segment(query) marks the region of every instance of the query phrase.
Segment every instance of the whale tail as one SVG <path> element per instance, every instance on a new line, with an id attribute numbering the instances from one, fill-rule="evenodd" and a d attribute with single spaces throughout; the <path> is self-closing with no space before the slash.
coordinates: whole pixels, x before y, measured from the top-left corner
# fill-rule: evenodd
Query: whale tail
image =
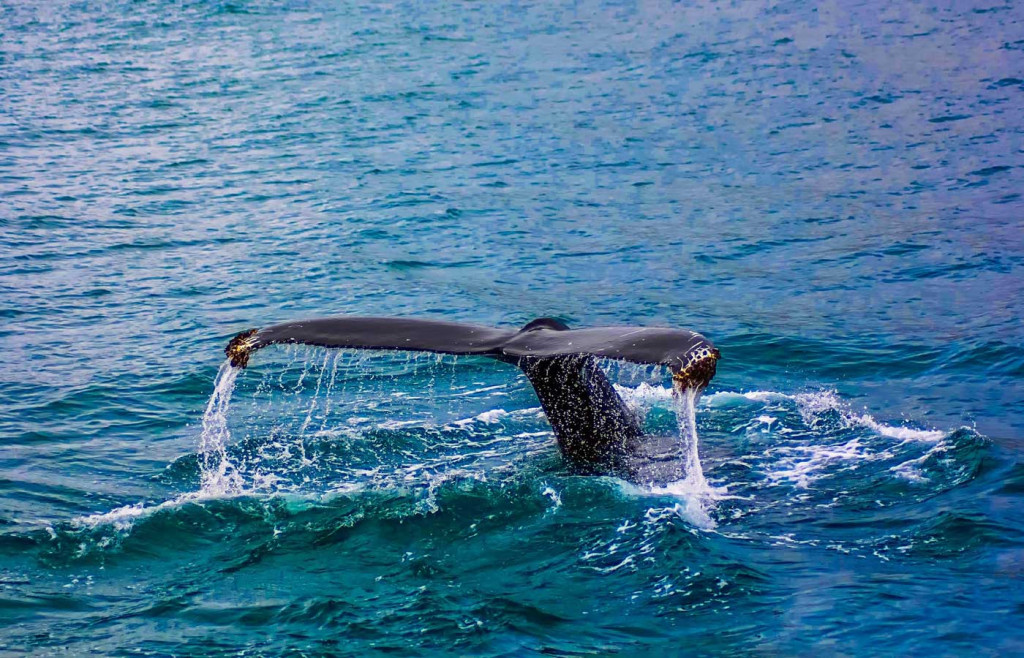
<path id="1" fill-rule="evenodd" d="M 305 344 L 330 348 L 420 351 L 450 354 L 487 356 L 518 366 L 533 385 L 565 458 L 578 472 L 621 472 L 643 434 L 640 420 L 627 407 L 599 366 L 599 358 L 614 359 L 643 364 L 661 364 L 671 369 L 676 389 L 705 388 L 714 376 L 720 353 L 702 334 L 680 329 L 620 327 L 573 329 L 555 318 L 539 318 L 516 330 L 428 320 L 369 317 L 334 317 L 292 322 L 241 332 L 230 340 L 225 351 L 233 367 L 244 368 L 255 351 L 272 344 Z"/>

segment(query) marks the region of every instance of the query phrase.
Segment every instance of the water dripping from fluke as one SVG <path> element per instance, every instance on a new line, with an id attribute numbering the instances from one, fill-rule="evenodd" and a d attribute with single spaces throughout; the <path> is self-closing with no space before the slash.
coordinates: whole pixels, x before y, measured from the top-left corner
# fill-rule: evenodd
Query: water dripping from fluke
<path id="1" fill-rule="evenodd" d="M 698 388 L 686 388 L 674 396 L 676 414 L 679 425 L 679 433 L 684 455 L 684 462 L 683 466 L 685 475 L 684 482 L 688 484 L 689 488 L 699 493 L 710 493 L 710 488 L 704 475 L 699 455 L 699 440 L 696 423 L 696 401 L 699 394 Z"/>
<path id="2" fill-rule="evenodd" d="M 202 429 L 200 437 L 200 459 L 201 491 L 206 494 L 223 495 L 238 493 L 242 488 L 242 479 L 227 455 L 227 447 L 230 441 L 230 433 L 227 415 L 236 380 L 240 370 L 232 366 L 230 361 L 225 361 L 220 368 L 202 420 Z"/>
<path id="3" fill-rule="evenodd" d="M 673 512 L 696 527 L 707 530 L 713 529 L 717 525 L 711 515 L 714 508 L 714 502 L 723 491 L 710 486 L 704 474 L 699 452 L 699 438 L 696 421 L 696 403 L 701 391 L 694 387 L 681 388 L 674 388 L 672 394 L 673 410 L 676 416 L 678 427 L 679 452 L 677 456 L 681 463 L 682 478 L 663 483 L 654 483 L 649 486 L 649 491 L 654 494 L 671 496 L 679 501 L 664 510 L 649 510 L 649 514 L 668 511 Z"/>

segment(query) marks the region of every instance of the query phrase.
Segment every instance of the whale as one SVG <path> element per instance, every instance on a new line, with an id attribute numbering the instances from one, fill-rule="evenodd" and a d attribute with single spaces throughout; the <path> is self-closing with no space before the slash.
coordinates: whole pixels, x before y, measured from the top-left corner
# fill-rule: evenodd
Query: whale
<path id="1" fill-rule="evenodd" d="M 608 474 L 634 480 L 650 478 L 650 463 L 641 456 L 651 452 L 650 436 L 645 438 L 641 418 L 622 400 L 600 366 L 600 360 L 607 359 L 667 367 L 671 371 L 674 393 L 681 395 L 693 390 L 698 396 L 713 379 L 721 353 L 707 337 L 689 330 L 660 327 L 598 327 L 573 329 L 556 318 L 538 318 L 515 330 L 427 319 L 383 317 L 341 316 L 294 321 L 240 332 L 231 339 L 224 350 L 233 368 L 245 368 L 256 351 L 273 344 L 302 344 L 338 349 L 394 350 L 489 357 L 518 367 L 533 386 L 565 462 L 574 473 L 585 474 Z"/>

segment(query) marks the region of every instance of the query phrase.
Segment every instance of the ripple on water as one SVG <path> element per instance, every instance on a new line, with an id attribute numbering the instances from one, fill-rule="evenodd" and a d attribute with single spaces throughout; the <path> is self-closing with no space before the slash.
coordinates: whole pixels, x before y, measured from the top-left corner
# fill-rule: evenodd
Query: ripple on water
<path id="1" fill-rule="evenodd" d="M 1021 654 L 1021 574 L 1022 329 L 1020 105 L 1020 26 L 1012 6 L 959 3 L 603 3 L 470 4 L 107 0 L 99 3 L 3 3 L 0 9 L 0 353 L 0 565 L 1 653 L 305 654 L 668 655 L 684 647 L 703 654 Z M 685 450 L 670 390 L 656 378 L 617 382 L 663 449 L 698 456 L 703 479 L 648 486 L 567 474 L 528 382 L 502 364 L 324 360 L 324 353 L 269 352 L 236 380 L 221 436 L 199 426 L 226 338 L 250 326 L 334 313 L 419 316 L 511 327 L 550 314 L 574 325 L 684 325 L 707 333 L 723 351 L 716 384 L 698 403 L 693 433 L 700 451 Z"/>

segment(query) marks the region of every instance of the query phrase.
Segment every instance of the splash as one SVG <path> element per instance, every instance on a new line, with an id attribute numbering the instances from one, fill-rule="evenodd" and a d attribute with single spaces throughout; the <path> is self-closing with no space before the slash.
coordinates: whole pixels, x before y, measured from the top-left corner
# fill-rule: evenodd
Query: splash
<path id="1" fill-rule="evenodd" d="M 227 413 L 239 370 L 226 361 L 219 370 L 214 388 L 204 413 L 200 443 L 201 492 L 208 494 L 231 494 L 241 492 L 243 480 L 227 456 L 227 447 L 230 441 Z"/>
<path id="2" fill-rule="evenodd" d="M 215 380 L 214 389 L 207 404 L 202 421 L 199 452 L 200 481 L 201 485 L 199 491 L 189 492 L 155 505 L 150 505 L 143 502 L 122 506 L 110 511 L 78 517 L 71 522 L 74 527 L 92 529 L 109 526 L 119 533 L 128 533 L 137 521 L 162 511 L 177 509 L 192 503 L 202 503 L 210 499 L 228 497 L 243 493 L 242 477 L 230 460 L 226 450 L 231 438 L 227 418 L 227 413 L 240 369 L 231 366 L 229 361 L 224 361 Z"/>
<path id="3" fill-rule="evenodd" d="M 866 412 L 855 410 L 833 390 L 791 394 L 761 390 L 744 392 L 719 392 L 704 398 L 707 406 L 723 411 L 745 401 L 765 405 L 760 414 L 746 424 L 747 436 L 763 446 L 764 465 L 760 468 L 771 485 L 790 485 L 802 490 L 817 488 L 820 480 L 841 474 L 868 473 L 866 466 L 874 461 L 893 477 L 911 483 L 926 484 L 943 475 L 945 469 L 936 467 L 938 458 L 952 450 L 958 440 L 957 432 L 918 428 L 884 423 Z M 795 414 L 799 420 L 782 418 L 787 414 Z"/>
<path id="4" fill-rule="evenodd" d="M 687 490 L 704 494 L 710 492 L 710 488 L 704 475 L 699 456 L 698 437 L 696 423 L 696 400 L 699 393 L 697 389 L 687 388 L 674 397 L 680 437 L 684 453 L 684 468 L 685 476 L 682 482 Z"/>
<path id="5" fill-rule="evenodd" d="M 77 519 L 77 528 L 111 527 L 121 537 L 141 518 L 193 504 L 240 497 L 267 500 L 291 497 L 309 502 L 336 495 L 385 491 L 410 503 L 408 514 L 433 514 L 444 506 L 438 492 L 476 482 L 497 482 L 523 472 L 524 461 L 552 455 L 553 439 L 541 407 L 517 407 L 531 401 L 525 381 L 499 384 L 466 364 L 400 358 L 395 355 L 335 354 L 312 349 L 291 349 L 280 372 L 269 368 L 258 383 L 225 363 L 218 372 L 203 418 L 198 453 L 200 488 L 154 506 L 140 503 Z M 888 477 L 925 484 L 935 478 L 936 461 L 951 448 L 937 431 L 882 424 L 864 411 L 856 412 L 833 391 L 793 394 L 769 391 L 720 392 L 701 397 L 694 389 L 677 389 L 651 377 L 632 386 L 614 385 L 630 409 L 643 416 L 650 436 L 658 438 L 650 454 L 662 464 L 674 463 L 670 476 L 633 483 L 615 479 L 614 486 L 648 510 L 638 525 L 660 527 L 680 520 L 693 533 L 729 526 L 738 507 L 732 500 L 750 500 L 749 487 L 729 470 L 738 464 L 762 484 L 759 494 L 778 486 L 810 492 L 819 480 L 875 461 Z M 746 432 L 752 453 L 730 461 L 712 460 L 718 478 L 708 483 L 696 419 L 697 402 L 719 420 L 735 417 L 734 432 Z M 541 491 L 553 512 L 562 506 L 559 488 L 544 481 Z M 933 449 L 923 455 L 915 445 Z"/>
<path id="6" fill-rule="evenodd" d="M 665 401 L 669 403 L 675 416 L 678 443 L 672 453 L 680 465 L 682 477 L 665 483 L 651 483 L 640 485 L 623 482 L 622 487 L 630 495 L 675 499 L 674 503 L 667 507 L 652 507 L 647 512 L 647 518 L 653 522 L 668 517 L 678 517 L 693 527 L 705 530 L 712 530 L 718 525 L 712 516 L 716 501 L 725 497 L 725 488 L 712 487 L 705 477 L 699 453 L 699 438 L 696 421 L 696 405 L 699 394 L 698 389 L 689 388 L 678 391 L 674 389 L 641 384 L 638 388 L 615 387 L 628 405 L 643 414 L 655 407 L 661 407 Z"/>
<path id="7" fill-rule="evenodd" d="M 684 477 L 682 479 L 659 486 L 649 487 L 652 493 L 667 494 L 680 499 L 673 507 L 662 510 L 652 509 L 648 511 L 648 515 L 670 511 L 697 527 L 707 530 L 715 528 L 717 524 L 711 516 L 718 492 L 709 485 L 704 474 L 699 454 L 699 441 L 696 422 L 696 402 L 700 392 L 694 388 L 687 388 L 673 394 L 673 404 L 678 426 Z"/>

